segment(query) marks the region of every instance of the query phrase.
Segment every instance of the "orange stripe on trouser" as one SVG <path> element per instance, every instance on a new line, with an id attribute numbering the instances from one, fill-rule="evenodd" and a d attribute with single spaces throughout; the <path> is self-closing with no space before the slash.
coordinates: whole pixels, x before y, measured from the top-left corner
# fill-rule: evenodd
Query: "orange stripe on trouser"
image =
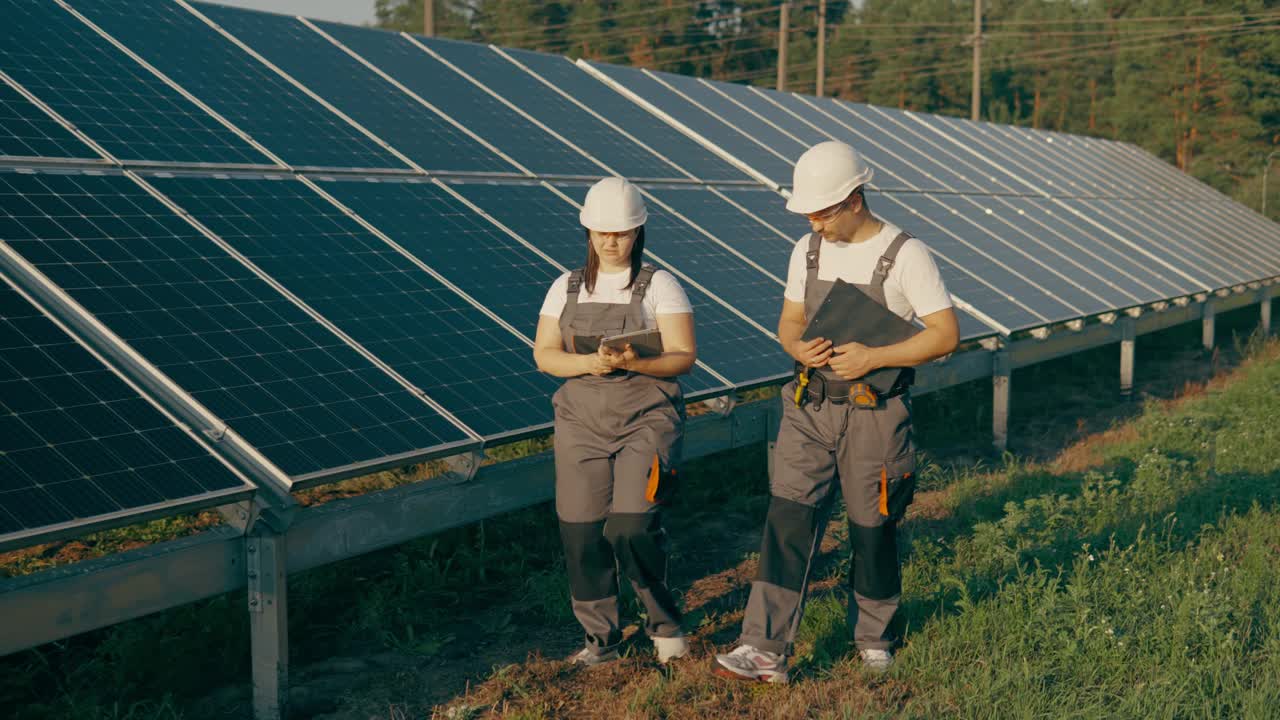
<path id="1" fill-rule="evenodd" d="M 660 463 L 659 458 L 655 455 L 651 468 L 645 493 L 645 497 L 648 502 L 656 502 L 657 494 L 659 486 L 660 474 Z"/>
<path id="2" fill-rule="evenodd" d="M 882 465 L 880 480 L 879 509 L 880 514 L 887 517 L 889 515 L 888 506 L 887 468 Z"/>

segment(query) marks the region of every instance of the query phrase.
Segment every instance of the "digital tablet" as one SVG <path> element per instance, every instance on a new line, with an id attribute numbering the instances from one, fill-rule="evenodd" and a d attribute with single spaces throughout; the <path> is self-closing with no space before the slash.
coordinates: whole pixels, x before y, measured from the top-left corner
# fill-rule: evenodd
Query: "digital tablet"
<path id="1" fill-rule="evenodd" d="M 626 345 L 630 344 L 638 357 L 654 357 L 659 355 L 664 351 L 660 332 L 656 329 L 648 329 L 602 338 L 601 345 L 620 351 L 624 350 Z"/>

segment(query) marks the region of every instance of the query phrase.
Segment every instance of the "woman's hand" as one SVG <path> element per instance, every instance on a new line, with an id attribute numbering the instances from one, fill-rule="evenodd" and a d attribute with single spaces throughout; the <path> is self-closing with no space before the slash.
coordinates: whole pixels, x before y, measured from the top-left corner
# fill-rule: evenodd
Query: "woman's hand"
<path id="1" fill-rule="evenodd" d="M 601 343 L 598 352 L 604 362 L 612 369 L 628 369 L 637 356 L 631 344 L 627 343 L 621 351 L 607 347 Z"/>
<path id="2" fill-rule="evenodd" d="M 582 365 L 582 370 L 581 374 L 586 374 L 600 376 L 605 375 L 613 371 L 614 367 L 608 363 L 600 352 L 597 353 L 578 355 L 579 360 Z"/>

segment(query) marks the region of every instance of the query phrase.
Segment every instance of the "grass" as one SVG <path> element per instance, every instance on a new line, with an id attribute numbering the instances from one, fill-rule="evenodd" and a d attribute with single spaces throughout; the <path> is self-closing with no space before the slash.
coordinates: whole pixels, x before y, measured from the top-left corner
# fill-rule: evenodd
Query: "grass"
<path id="1" fill-rule="evenodd" d="M 796 717 L 1268 717 L 1280 696 L 1280 593 L 1274 568 L 1280 552 L 1280 346 L 1241 339 L 1214 357 L 1193 351 L 1198 328 L 1185 328 L 1139 340 L 1138 388 L 1158 398 L 1132 404 L 1115 403 L 1114 347 L 1020 371 L 1014 376 L 1015 453 L 998 458 L 974 449 L 989 442 L 989 385 L 978 383 L 918 399 L 919 430 L 928 454 L 921 495 L 904 530 L 904 595 L 899 662 L 887 678 L 869 679 L 850 658 L 843 580 L 849 570 L 841 523 L 833 523 L 799 640 L 796 683 L 786 688 L 727 685 L 706 674 L 706 655 L 735 639 L 767 497 L 763 450 L 751 449 L 692 463 L 672 521 L 674 583 L 682 590 L 698 658 L 661 671 L 653 664 L 647 642 L 638 640 L 623 663 L 585 675 L 558 661 L 579 639 L 570 613 L 554 518 L 547 506 L 518 512 L 291 577 L 292 663 L 306 683 L 305 670 L 335 656 L 398 659 L 394 670 L 371 665 L 334 694 L 325 710 L 337 717 Z M 243 696 L 212 691 L 239 687 L 248 679 L 248 640 L 242 594 L 234 593 L 2 659 L 0 705 L 15 718 L 197 718 L 214 716 Z M 107 551 L 192 531 L 178 522 L 110 532 L 84 544 Z M 418 479 L 431 467 L 357 482 L 348 492 Z M 4 571 L 22 573 L 56 562 L 59 554 L 11 559 Z M 1248 358 L 1231 377 L 1205 382 L 1218 367 L 1231 365 Z M 539 440 L 502 451 L 513 456 L 539 449 Z M 1231 315 L 1222 315 L 1219 332 L 1231 332 Z"/>

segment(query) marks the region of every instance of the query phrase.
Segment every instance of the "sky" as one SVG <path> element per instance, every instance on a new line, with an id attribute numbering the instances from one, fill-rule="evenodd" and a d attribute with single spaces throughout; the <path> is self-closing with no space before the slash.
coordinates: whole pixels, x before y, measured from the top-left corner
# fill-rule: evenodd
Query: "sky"
<path id="1" fill-rule="evenodd" d="M 294 15 L 301 15 L 312 18 L 356 24 L 371 23 L 374 19 L 374 0 L 211 0 L 216 3 Z"/>

